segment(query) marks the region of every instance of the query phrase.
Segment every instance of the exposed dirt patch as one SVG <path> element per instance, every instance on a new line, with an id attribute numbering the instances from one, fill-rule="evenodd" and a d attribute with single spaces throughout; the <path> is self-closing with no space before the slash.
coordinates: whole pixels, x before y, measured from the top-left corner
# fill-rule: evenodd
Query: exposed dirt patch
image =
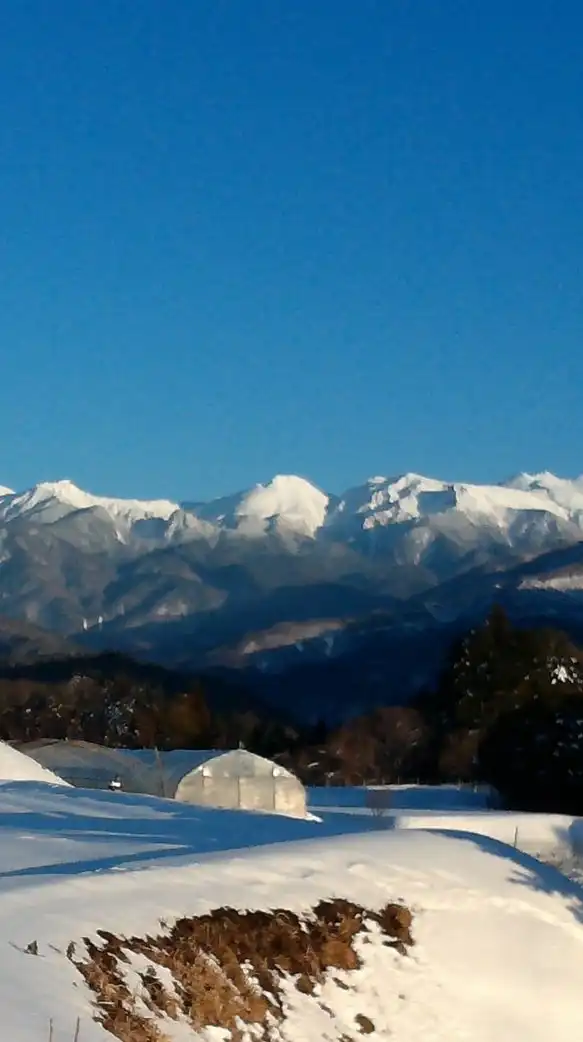
<path id="1" fill-rule="evenodd" d="M 182 1019 L 198 1030 L 212 1026 L 225 1029 L 233 1040 L 244 1040 L 250 1027 L 256 1040 L 274 1039 L 278 1024 L 285 1018 L 286 988 L 291 984 L 302 996 L 316 997 L 328 974 L 347 991 L 351 985 L 337 977 L 338 971 L 355 971 L 362 963 L 354 940 L 374 936 L 403 955 L 414 942 L 411 933 L 412 915 L 406 907 L 391 903 L 377 912 L 339 898 L 319 902 L 308 915 L 300 916 L 287 910 L 249 911 L 221 908 L 199 917 L 183 918 L 158 936 L 124 938 L 100 930 L 101 944 L 85 938 L 87 957 L 75 963 L 95 996 L 97 1017 L 108 1031 L 123 1042 L 165 1042 L 164 1021 Z M 373 1023 L 361 1015 L 355 1025 L 355 1039 L 374 1030 Z"/>

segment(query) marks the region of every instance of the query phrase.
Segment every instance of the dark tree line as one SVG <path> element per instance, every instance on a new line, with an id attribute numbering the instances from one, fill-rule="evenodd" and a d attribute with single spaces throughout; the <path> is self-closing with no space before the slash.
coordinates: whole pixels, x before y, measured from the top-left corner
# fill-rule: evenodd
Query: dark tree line
<path id="1" fill-rule="evenodd" d="M 63 659 L 34 665 L 0 669 L 0 739 L 23 742 L 39 739 L 78 739 L 114 747 L 144 748 L 232 748 L 240 743 L 269 755 L 298 741 L 299 734 L 278 720 L 269 718 L 251 704 L 244 691 L 233 690 L 215 678 L 185 676 L 154 666 L 140 664 L 123 655 L 105 655 L 96 657 Z"/>
<path id="2" fill-rule="evenodd" d="M 583 808 L 583 654 L 564 633 L 548 628 L 525 628 L 513 626 L 500 608 L 496 608 L 482 627 L 473 629 L 454 649 L 435 693 L 419 699 L 434 731 L 435 767 L 440 775 L 492 783 L 510 804 L 528 808 L 567 810 Z"/>
<path id="3" fill-rule="evenodd" d="M 583 813 L 583 653 L 560 631 L 542 628 L 523 628 L 512 625 L 502 610 L 496 607 L 483 625 L 475 628 L 453 646 L 435 688 L 421 693 L 408 706 L 383 708 L 347 723 L 312 746 L 297 750 L 287 758 L 305 780 L 313 784 L 350 784 L 412 782 L 460 782 L 492 784 L 509 806 Z"/>

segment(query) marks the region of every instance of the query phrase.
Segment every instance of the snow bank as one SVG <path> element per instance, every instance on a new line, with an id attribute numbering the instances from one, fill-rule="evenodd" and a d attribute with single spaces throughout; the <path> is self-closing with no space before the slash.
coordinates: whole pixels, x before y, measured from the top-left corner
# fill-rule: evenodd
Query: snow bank
<path id="1" fill-rule="evenodd" d="M 474 834 L 490 838 L 517 848 L 532 855 L 540 855 L 574 848 L 579 823 L 578 819 L 568 815 L 509 812 L 472 812 L 425 813 L 421 812 L 406 814 L 397 813 L 392 824 L 395 829 L 426 829 Z"/>
<path id="2" fill-rule="evenodd" d="M 54 785 L 67 786 L 65 782 L 55 774 L 43 767 L 30 757 L 5 743 L 0 741 L 0 783 L 11 781 L 20 781 L 43 782 Z"/>
<path id="3" fill-rule="evenodd" d="M 363 1011 L 375 1026 L 371 1042 L 390 1037 L 393 1042 L 571 1042 L 580 1035 L 583 968 L 583 889 L 553 869 L 495 839 L 477 834 L 443 834 L 431 829 L 371 830 L 369 820 L 359 815 L 332 815 L 325 824 L 207 810 L 149 798 L 14 784 L 4 786 L 0 806 L 0 1001 L 5 1036 L 20 1042 L 37 1042 L 48 1037 L 48 1020 L 53 1019 L 54 1038 L 69 1041 L 80 1016 L 82 1042 L 112 1042 L 92 1017 L 91 996 L 65 951 L 71 940 L 82 950 L 82 938 L 103 929 L 126 935 L 160 931 L 159 923 L 229 905 L 242 909 L 287 908 L 300 914 L 323 898 L 337 896 L 377 908 L 391 901 L 403 901 L 414 913 L 413 933 L 417 943 L 410 957 L 395 957 L 389 969 L 372 954 L 358 977 L 357 992 L 329 984 L 322 990 L 322 1003 L 330 1012 L 315 1019 L 301 995 L 289 1005 L 288 1020 L 278 1036 L 280 1042 L 361 1037 L 354 1025 L 355 1011 Z M 176 1024 L 167 1037 L 187 1042 L 210 1037 Z M 38 957 L 23 951 L 33 939 L 38 945 Z"/>

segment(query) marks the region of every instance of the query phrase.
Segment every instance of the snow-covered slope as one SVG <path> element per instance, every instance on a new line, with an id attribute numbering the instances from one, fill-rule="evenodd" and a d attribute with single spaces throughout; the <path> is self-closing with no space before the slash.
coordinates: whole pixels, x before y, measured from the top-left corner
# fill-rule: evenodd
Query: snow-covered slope
<path id="1" fill-rule="evenodd" d="M 98 496 L 84 491 L 68 480 L 41 483 L 26 491 L 17 493 L 0 489 L 0 522 L 27 518 L 39 523 L 51 523 L 72 512 L 99 508 L 117 524 L 133 525 L 152 520 L 167 522 L 176 517 L 183 518 L 175 527 L 185 529 L 190 525 L 200 535 L 200 521 L 209 523 L 206 534 L 221 528 L 256 537 L 270 531 L 293 532 L 313 538 L 322 529 L 346 536 L 379 527 L 405 523 L 431 523 L 432 519 L 454 514 L 477 525 L 509 528 L 520 517 L 532 520 L 534 515 L 551 518 L 583 528 L 583 477 L 569 481 L 547 473 L 535 475 L 523 474 L 497 486 L 443 481 L 412 473 L 395 477 L 374 477 L 338 496 L 330 496 L 305 479 L 294 475 L 278 475 L 268 482 L 239 493 L 211 501 L 179 505 L 169 500 L 145 501 Z"/>
<path id="2" fill-rule="evenodd" d="M 169 500 L 146 501 L 100 496 L 83 491 L 69 480 L 41 483 L 21 493 L 0 489 L 0 521 L 10 522 L 19 519 L 50 524 L 73 512 L 100 509 L 118 527 L 131 528 L 152 521 L 168 522 L 167 526 L 160 529 L 161 535 L 178 534 L 183 538 L 191 534 L 211 538 L 216 528 L 236 529 L 240 534 L 255 536 L 270 531 L 293 532 L 312 537 L 324 523 L 329 497 L 302 477 L 279 475 L 265 485 L 259 484 L 245 492 L 206 503 L 182 506 Z"/>
<path id="3" fill-rule="evenodd" d="M 150 519 L 168 520 L 179 508 L 177 504 L 164 500 L 146 501 L 130 500 L 98 496 L 83 491 L 69 480 L 62 480 L 54 482 L 43 482 L 24 492 L 7 494 L 0 498 L 0 520 L 9 521 L 19 518 L 26 517 L 49 524 L 71 512 L 99 508 L 109 515 L 113 521 L 131 524 Z"/>
<path id="4" fill-rule="evenodd" d="M 571 519 L 572 512 L 568 506 L 568 497 L 565 492 L 562 503 L 541 487 L 521 487 L 516 478 L 516 485 L 481 485 L 462 483 L 449 483 L 415 474 L 407 474 L 396 478 L 377 477 L 344 493 L 328 520 L 330 526 L 367 529 L 398 523 L 429 520 L 436 515 L 456 513 L 481 524 L 503 527 L 509 524 L 516 515 L 523 512 L 547 513 L 566 521 Z"/>
<path id="5" fill-rule="evenodd" d="M 543 497 L 554 503 L 571 517 L 583 522 L 583 475 L 577 478 L 569 480 L 558 477 L 547 471 L 536 474 L 523 473 L 515 477 L 506 483 L 506 487 L 524 491 Z"/>
<path id="6" fill-rule="evenodd" d="M 200 644 L 219 647 L 284 622 L 359 617 L 383 609 L 471 572 L 499 574 L 549 552 L 562 551 L 583 542 L 583 478 L 571 482 L 548 475 L 522 475 L 503 485 L 484 485 L 443 481 L 411 473 L 392 478 L 378 476 L 338 496 L 329 495 L 302 477 L 283 474 L 243 492 L 206 503 L 128 500 L 88 494 L 69 481 L 44 482 L 26 491 L 0 495 L 0 602 L 3 614 L 74 636 L 87 626 L 110 647 L 156 651 L 158 636 L 148 627 L 170 622 L 198 629 L 198 616 L 206 616 L 212 631 Z M 169 625 L 160 640 L 170 648 L 185 648 L 184 635 L 172 636 Z M 456 618 L 456 604 L 431 608 L 443 618 Z M 145 643 L 136 635 L 145 627 Z"/>
<path id="7" fill-rule="evenodd" d="M 518 588 L 520 590 L 546 590 L 570 594 L 573 593 L 579 593 L 583 588 L 583 572 L 579 572 L 572 574 L 566 574 L 546 577 L 544 578 L 526 578 L 520 581 Z"/>
<path id="8" fill-rule="evenodd" d="M 254 488 L 232 496 L 225 497 L 196 507 L 199 516 L 221 527 L 237 530 L 240 534 L 256 536 L 268 531 L 291 532 L 310 537 L 314 536 L 324 523 L 330 498 L 307 480 L 293 475 L 278 475 L 266 484 L 257 484 Z"/>
<path id="9" fill-rule="evenodd" d="M 0 784 L 13 781 L 28 782 L 42 782 L 53 785 L 66 786 L 65 782 L 51 771 L 43 767 L 29 756 L 0 741 Z"/>
<path id="10" fill-rule="evenodd" d="M 0 811 L 0 1000 L 5 1038 L 21 1042 L 38 1042 L 49 1037 L 72 1040 L 78 1017 L 81 1042 L 112 1042 L 112 1036 L 93 1020 L 92 996 L 73 962 L 83 957 L 85 936 L 102 945 L 99 929 L 124 937 L 160 932 L 160 923 L 203 914 L 215 908 L 310 910 L 321 898 L 343 897 L 374 909 L 399 900 L 412 909 L 415 946 L 406 957 L 376 943 L 374 935 L 360 948 L 360 969 L 331 971 L 314 995 L 288 984 L 284 1019 L 269 1036 L 281 1042 L 359 1039 L 363 1021 L 373 1040 L 397 1042 L 573 1042 L 581 1033 L 581 981 L 583 974 L 583 889 L 553 869 L 487 836 L 419 831 L 369 831 L 362 818 L 336 819 L 332 826 L 209 810 L 139 797 L 17 786 L 5 786 Z M 185 1021 L 165 1020 L 163 1037 L 182 1042 L 208 1042 L 232 1037 L 217 1030 L 193 1030 Z M 140 975 L 132 973 L 132 992 L 146 995 Z M 37 955 L 25 951 L 35 941 Z M 65 954 L 74 941 L 72 960 Z M 134 967 L 144 972 L 144 959 Z M 243 1026 L 242 1039 L 252 1038 Z"/>

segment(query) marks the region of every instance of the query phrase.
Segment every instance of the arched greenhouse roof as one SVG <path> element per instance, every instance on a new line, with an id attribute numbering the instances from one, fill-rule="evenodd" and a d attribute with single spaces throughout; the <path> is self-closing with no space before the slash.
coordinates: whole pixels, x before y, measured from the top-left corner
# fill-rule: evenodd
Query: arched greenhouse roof
<path id="1" fill-rule="evenodd" d="M 157 776 L 158 783 L 162 782 L 163 788 L 158 787 L 155 793 L 170 796 L 174 795 L 180 783 L 187 775 L 200 770 L 216 775 L 235 777 L 295 777 L 290 771 L 268 759 L 244 749 L 224 750 L 184 750 L 167 751 L 147 750 L 120 750 L 123 754 L 135 759 Z"/>
<path id="2" fill-rule="evenodd" d="M 149 766 L 128 755 L 126 750 L 115 749 L 80 740 L 43 739 L 37 741 L 20 744 L 18 749 L 65 780 L 79 787 L 105 787 L 115 778 L 120 778 L 124 789 L 138 793 L 151 794 L 155 792 L 155 775 Z"/>

